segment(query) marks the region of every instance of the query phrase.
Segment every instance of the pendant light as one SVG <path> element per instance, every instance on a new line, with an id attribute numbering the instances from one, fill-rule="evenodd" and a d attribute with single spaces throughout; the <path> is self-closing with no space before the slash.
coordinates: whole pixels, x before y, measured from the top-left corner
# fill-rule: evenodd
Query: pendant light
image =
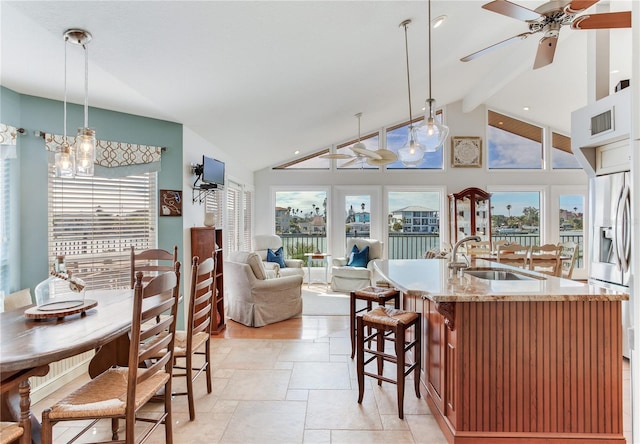
<path id="1" fill-rule="evenodd" d="M 419 142 L 418 139 L 417 128 L 413 126 L 412 118 L 411 103 L 410 75 L 408 46 L 407 29 L 412 20 L 408 19 L 399 24 L 404 28 L 405 43 L 406 63 L 409 113 L 409 124 L 407 142 L 402 147 L 398 149 L 398 157 L 405 167 L 417 167 L 422 161 L 424 155 L 425 149 Z"/>
<path id="2" fill-rule="evenodd" d="M 431 30 L 432 26 L 431 15 L 431 0 L 428 0 L 428 69 L 429 78 L 428 91 L 429 97 L 425 103 L 425 115 L 423 123 L 420 128 L 420 134 L 424 147 L 427 152 L 435 152 L 441 147 L 449 133 L 449 128 L 443 124 L 436 121 L 435 114 L 435 100 L 432 96 L 432 68 L 431 53 L 432 45 Z"/>
<path id="3" fill-rule="evenodd" d="M 87 46 L 93 36 L 87 31 L 79 29 L 70 29 L 65 32 L 65 39 L 82 47 L 84 51 L 85 59 L 84 119 L 84 126 L 78 129 L 75 146 L 76 168 L 76 175 L 81 176 L 94 176 L 94 169 L 96 146 L 95 130 L 89 128 L 88 121 L 88 50 Z"/>
<path id="4" fill-rule="evenodd" d="M 72 149 L 67 140 L 67 59 L 67 38 L 65 34 L 64 45 L 65 45 L 64 56 L 64 86 L 63 109 L 63 143 L 56 148 L 55 157 L 55 177 L 73 177 L 75 174 L 75 157 Z"/>

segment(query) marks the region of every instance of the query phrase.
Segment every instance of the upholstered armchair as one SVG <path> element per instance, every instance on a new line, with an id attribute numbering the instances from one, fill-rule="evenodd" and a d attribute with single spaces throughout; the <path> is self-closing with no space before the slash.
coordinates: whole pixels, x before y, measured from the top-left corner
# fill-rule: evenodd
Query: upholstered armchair
<path id="1" fill-rule="evenodd" d="M 235 321 L 251 327 L 258 327 L 277 322 L 301 315 L 302 311 L 302 289 L 303 275 L 298 275 L 267 278 L 267 272 L 259 255 L 254 252 L 233 252 L 224 264 L 225 276 L 225 284 L 229 297 L 227 316 Z"/>
<path id="2" fill-rule="evenodd" d="M 268 270 L 272 270 L 275 276 L 290 276 L 295 275 L 304 276 L 303 261 L 299 259 L 284 259 L 284 251 L 280 250 L 283 246 L 282 239 L 277 235 L 258 235 L 253 238 L 254 250 L 260 257 L 263 262 L 264 267 Z M 269 249 L 274 254 L 269 258 Z M 272 258 L 272 261 L 267 260 Z M 275 260 L 281 261 L 276 262 Z"/>
<path id="3" fill-rule="evenodd" d="M 339 258 L 334 258 L 332 262 L 332 270 L 331 287 L 333 291 L 344 292 L 351 292 L 372 285 L 373 269 L 373 264 L 371 261 L 375 259 L 382 259 L 383 253 L 383 243 L 377 240 L 361 238 L 351 238 L 347 240 L 345 257 Z M 361 252 L 368 247 L 365 262 L 357 262 L 350 265 L 350 259 L 351 253 L 355 251 L 354 245 L 361 255 L 355 259 L 364 259 Z"/>

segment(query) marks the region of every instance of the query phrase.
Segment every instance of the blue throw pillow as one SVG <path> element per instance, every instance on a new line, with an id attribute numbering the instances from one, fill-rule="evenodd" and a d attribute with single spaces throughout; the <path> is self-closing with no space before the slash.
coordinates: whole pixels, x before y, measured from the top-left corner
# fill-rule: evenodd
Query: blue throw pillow
<path id="1" fill-rule="evenodd" d="M 369 258 L 369 247 L 367 246 L 360 251 L 358 250 L 357 246 L 354 245 L 348 261 L 347 266 L 358 267 L 366 267 L 369 261 L 368 256 Z"/>
<path id="2" fill-rule="evenodd" d="M 271 262 L 278 263 L 281 269 L 282 268 L 286 268 L 284 257 L 283 247 L 280 247 L 279 249 L 274 252 L 270 249 L 267 250 L 267 262 Z"/>

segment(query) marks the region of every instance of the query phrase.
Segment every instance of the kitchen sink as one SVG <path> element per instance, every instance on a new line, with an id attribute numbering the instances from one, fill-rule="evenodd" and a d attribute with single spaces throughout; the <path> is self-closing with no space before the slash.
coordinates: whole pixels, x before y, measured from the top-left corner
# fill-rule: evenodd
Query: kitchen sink
<path id="1" fill-rule="evenodd" d="M 468 269 L 464 271 L 464 273 L 481 279 L 492 280 L 508 281 L 519 280 L 535 280 L 540 278 L 522 273 L 517 272 L 509 270 L 499 269 L 486 269 Z"/>

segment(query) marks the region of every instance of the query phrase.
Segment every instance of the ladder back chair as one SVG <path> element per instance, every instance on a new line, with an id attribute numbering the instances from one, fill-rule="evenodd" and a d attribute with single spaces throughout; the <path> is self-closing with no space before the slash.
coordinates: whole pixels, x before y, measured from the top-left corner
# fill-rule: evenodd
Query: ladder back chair
<path id="1" fill-rule="evenodd" d="M 516 243 L 512 243 L 507 245 L 499 245 L 497 249 L 497 262 L 522 268 L 527 268 L 527 263 L 530 250 L 530 246 L 523 246 Z"/>
<path id="2" fill-rule="evenodd" d="M 553 276 L 560 276 L 561 266 L 560 255 L 562 247 L 554 244 L 545 244 L 541 246 L 532 246 L 529 261 L 529 269 Z"/>
<path id="3" fill-rule="evenodd" d="M 136 272 L 141 271 L 143 274 L 143 284 L 149 281 L 155 276 L 161 273 L 173 271 L 174 265 L 178 260 L 178 247 L 174 245 L 173 252 L 161 249 L 153 249 L 143 250 L 136 253 L 133 245 L 131 248 L 131 265 L 130 269 L 131 279 L 131 288 L 134 288 Z"/>
<path id="4" fill-rule="evenodd" d="M 575 265 L 577 259 L 579 247 L 575 242 L 568 241 L 563 243 L 558 244 L 561 248 L 561 269 L 560 276 L 567 279 L 572 279 L 572 276 Z"/>
<path id="5" fill-rule="evenodd" d="M 18 391 L 19 401 L 19 417 L 14 421 L 0 421 L 0 444 L 16 443 L 23 444 L 32 444 L 31 428 L 32 414 L 31 415 L 30 385 L 29 378 L 35 376 L 45 376 L 49 371 L 49 365 L 44 365 L 35 368 L 19 371 L 9 377 L 4 379 L 0 385 L 0 393 L 4 396 L 11 392 Z"/>
<path id="6" fill-rule="evenodd" d="M 466 254 L 471 257 L 491 257 L 491 241 L 480 241 L 478 242 L 470 242 L 466 243 Z"/>
<path id="7" fill-rule="evenodd" d="M 100 419 L 111 419 L 112 429 L 111 441 L 130 444 L 135 442 L 135 421 L 149 422 L 155 424 L 143 433 L 139 441 L 145 441 L 159 425 L 164 424 L 165 432 L 164 442 L 172 444 L 171 388 L 176 320 L 179 294 L 180 265 L 177 261 L 175 271 L 160 274 L 143 286 L 143 272 L 137 272 L 134 288 L 132 324 L 130 335 L 130 344 L 127 367 L 112 367 L 42 412 L 42 444 L 53 443 L 53 426 L 62 421 L 92 420 L 73 440 L 93 427 Z M 139 415 L 139 410 L 158 393 L 162 393 L 164 408 L 161 412 L 150 413 L 153 417 Z M 125 419 L 125 439 L 118 439 L 119 419 Z"/>
<path id="8" fill-rule="evenodd" d="M 212 258 L 205 259 L 201 264 L 197 256 L 193 257 L 187 331 L 176 331 L 176 343 L 174 353 L 174 370 L 179 369 L 180 373 L 174 372 L 173 377 L 184 377 L 186 381 L 187 392 L 173 392 L 174 396 L 188 396 L 190 421 L 195 420 L 195 408 L 193 383 L 199 375 L 205 372 L 207 388 L 207 393 L 212 393 L 212 387 L 210 344 L 216 287 L 216 276 L 217 264 L 215 253 Z M 193 358 L 197 356 L 203 357 L 201 363 L 196 367 Z"/>

